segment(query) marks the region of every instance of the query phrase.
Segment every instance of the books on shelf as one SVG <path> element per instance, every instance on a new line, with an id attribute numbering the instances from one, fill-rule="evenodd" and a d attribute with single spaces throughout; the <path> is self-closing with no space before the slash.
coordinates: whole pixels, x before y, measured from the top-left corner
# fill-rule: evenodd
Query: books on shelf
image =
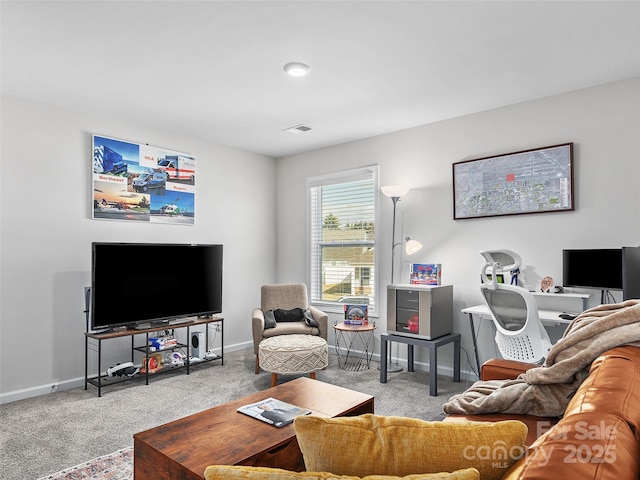
<path id="1" fill-rule="evenodd" d="M 171 336 L 167 336 L 163 337 L 149 337 L 149 351 L 157 351 L 165 349 L 172 348 L 177 346 L 177 341 L 175 337 Z"/>
<path id="2" fill-rule="evenodd" d="M 442 269 L 441 264 L 411 264 L 410 273 L 410 284 L 425 285 L 441 285 L 441 279 Z"/>
<path id="3" fill-rule="evenodd" d="M 344 304 L 344 325 L 368 325 L 368 305 L 364 304 L 358 304 L 354 305 L 348 304 Z"/>
<path id="4" fill-rule="evenodd" d="M 311 410 L 298 407 L 294 405 L 270 397 L 261 401 L 243 406 L 238 408 L 238 412 L 248 415 L 262 421 L 273 425 L 279 427 L 292 423 L 295 417 L 310 414 Z"/>

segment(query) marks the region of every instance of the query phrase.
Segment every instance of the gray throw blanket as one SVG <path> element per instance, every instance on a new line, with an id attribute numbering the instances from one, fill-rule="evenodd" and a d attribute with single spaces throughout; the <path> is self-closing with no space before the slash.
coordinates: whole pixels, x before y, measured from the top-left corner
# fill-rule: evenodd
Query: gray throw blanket
<path id="1" fill-rule="evenodd" d="M 523 414 L 551 417 L 562 417 L 569 401 L 581 383 L 588 375 L 590 365 L 600 355 L 613 347 L 630 344 L 640 347 L 640 300 L 630 300 L 617 304 L 605 304 L 586 310 L 570 323 L 563 336 L 551 349 L 543 365 L 531 369 L 512 380 L 477 381 L 467 391 L 451 397 L 443 406 L 444 412 L 450 414 L 473 414 L 496 413 Z"/>

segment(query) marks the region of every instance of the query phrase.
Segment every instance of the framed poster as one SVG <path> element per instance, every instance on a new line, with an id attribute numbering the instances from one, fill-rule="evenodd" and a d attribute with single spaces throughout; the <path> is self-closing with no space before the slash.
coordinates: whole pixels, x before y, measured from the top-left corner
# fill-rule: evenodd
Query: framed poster
<path id="1" fill-rule="evenodd" d="M 463 161 L 453 164 L 453 181 L 454 219 L 467 219 L 472 218 L 575 210 L 573 186 L 573 143 L 552 146 Z"/>
<path id="2" fill-rule="evenodd" d="M 193 225 L 195 220 L 195 183 L 196 159 L 188 154 L 142 144 L 133 143 L 103 136 L 93 135 L 92 147 L 93 219 L 98 219 Z"/>

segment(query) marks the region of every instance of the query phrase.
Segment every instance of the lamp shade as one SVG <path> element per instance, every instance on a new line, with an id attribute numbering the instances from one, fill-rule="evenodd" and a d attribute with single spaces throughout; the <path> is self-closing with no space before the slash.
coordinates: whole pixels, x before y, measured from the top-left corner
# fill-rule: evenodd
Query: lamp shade
<path id="1" fill-rule="evenodd" d="M 411 255 L 416 253 L 421 250 L 423 246 L 419 241 L 410 239 L 408 236 L 406 240 L 405 250 L 407 255 Z"/>
<path id="2" fill-rule="evenodd" d="M 400 198 L 407 194 L 410 188 L 402 185 L 391 185 L 389 186 L 382 186 L 381 189 L 384 195 L 390 198 Z"/>

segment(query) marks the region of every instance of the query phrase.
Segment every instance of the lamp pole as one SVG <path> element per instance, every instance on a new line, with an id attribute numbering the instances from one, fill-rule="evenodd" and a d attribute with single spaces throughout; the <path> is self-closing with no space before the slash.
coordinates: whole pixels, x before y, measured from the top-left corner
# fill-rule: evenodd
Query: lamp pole
<path id="1" fill-rule="evenodd" d="M 395 240 L 396 222 L 396 206 L 401 197 L 407 194 L 409 190 L 409 187 L 398 185 L 392 185 L 390 186 L 385 186 L 381 187 L 383 194 L 391 199 L 393 203 L 392 241 L 391 272 L 391 284 L 394 285 L 395 255 L 395 249 L 397 245 Z M 387 372 L 400 372 L 404 369 L 397 363 L 392 363 L 392 344 L 388 350 Z M 418 244 L 418 249 L 422 246 L 417 242 L 413 241 L 413 243 Z M 408 236 L 406 241 L 409 241 Z"/>
<path id="2" fill-rule="evenodd" d="M 393 203 L 392 237 L 392 245 L 391 268 L 391 284 L 394 284 L 395 256 L 395 249 L 397 245 L 395 241 L 396 221 L 396 206 L 401 197 L 399 196 L 390 196 Z M 399 363 L 394 363 L 392 360 L 392 349 L 390 345 L 388 356 L 387 368 L 387 372 L 394 373 L 403 371 L 402 365 L 401 367 Z"/>
<path id="3" fill-rule="evenodd" d="M 394 285 L 394 268 L 395 252 L 396 244 L 395 240 L 396 220 L 396 205 L 400 198 L 400 197 L 395 196 L 391 198 L 393 202 L 393 210 L 392 233 L 392 245 L 391 268 L 391 284 Z"/>

